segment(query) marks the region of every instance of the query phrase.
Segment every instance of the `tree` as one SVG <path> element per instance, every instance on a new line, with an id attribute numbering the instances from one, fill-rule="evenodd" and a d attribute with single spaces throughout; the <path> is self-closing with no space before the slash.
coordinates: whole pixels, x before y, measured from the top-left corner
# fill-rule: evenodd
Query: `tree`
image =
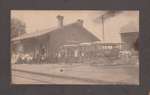
<path id="1" fill-rule="evenodd" d="M 137 51 L 139 51 L 139 37 L 138 37 L 135 42 L 134 45 L 134 49 Z"/>
<path id="2" fill-rule="evenodd" d="M 12 18 L 11 21 L 11 38 L 17 37 L 25 33 L 26 33 L 25 28 L 26 28 L 25 23 L 20 20 L 16 18 Z"/>
<path id="3" fill-rule="evenodd" d="M 16 18 L 11 18 L 11 39 L 19 36 L 24 34 L 25 33 L 26 33 L 25 27 L 26 29 L 25 23 L 20 20 Z M 14 53 L 16 53 L 16 45 L 12 43 L 11 44 L 11 51 Z"/>

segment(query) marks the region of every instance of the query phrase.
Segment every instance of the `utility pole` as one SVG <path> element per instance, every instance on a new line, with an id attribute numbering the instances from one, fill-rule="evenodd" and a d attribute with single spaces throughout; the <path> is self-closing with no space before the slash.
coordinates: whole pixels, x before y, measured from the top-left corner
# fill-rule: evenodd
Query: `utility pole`
<path id="1" fill-rule="evenodd" d="M 107 11 L 107 12 L 103 14 L 98 18 L 101 20 L 102 26 L 102 39 L 104 43 L 106 39 L 105 38 L 105 20 L 106 20 L 113 17 L 122 12 L 123 11 Z"/>
<path id="2" fill-rule="evenodd" d="M 105 33 L 104 26 L 105 28 L 104 23 L 104 15 L 101 16 L 102 24 L 102 34 L 103 42 L 105 42 L 105 34 L 104 31 Z"/>

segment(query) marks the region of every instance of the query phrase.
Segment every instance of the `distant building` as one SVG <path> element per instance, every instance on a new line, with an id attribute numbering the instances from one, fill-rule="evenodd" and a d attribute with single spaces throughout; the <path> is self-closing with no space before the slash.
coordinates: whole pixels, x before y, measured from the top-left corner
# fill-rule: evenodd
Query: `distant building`
<path id="1" fill-rule="evenodd" d="M 138 31 L 137 27 L 133 26 L 135 25 L 130 24 L 128 25 L 127 25 L 123 27 L 122 28 L 120 33 L 122 42 L 124 45 L 123 44 L 123 49 L 128 50 L 134 50 L 135 43 L 137 40 L 139 36 L 139 29 Z"/>

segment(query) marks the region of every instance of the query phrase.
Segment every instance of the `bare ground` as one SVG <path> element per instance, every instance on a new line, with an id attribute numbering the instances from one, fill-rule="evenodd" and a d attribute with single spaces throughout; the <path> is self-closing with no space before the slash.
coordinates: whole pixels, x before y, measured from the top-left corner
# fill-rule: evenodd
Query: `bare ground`
<path id="1" fill-rule="evenodd" d="M 139 83 L 139 66 L 136 64 L 117 65 L 106 65 L 108 66 L 97 64 L 88 64 L 80 63 L 68 64 L 63 63 L 59 64 L 13 64 L 12 67 L 12 83 L 15 84 L 104 84 L 108 85 L 123 84 L 129 84 L 138 85 Z"/>

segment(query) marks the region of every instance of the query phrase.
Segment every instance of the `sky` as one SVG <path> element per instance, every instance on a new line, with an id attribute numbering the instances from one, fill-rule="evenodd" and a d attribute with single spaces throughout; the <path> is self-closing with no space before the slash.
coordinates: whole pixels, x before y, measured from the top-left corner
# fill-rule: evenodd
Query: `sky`
<path id="1" fill-rule="evenodd" d="M 66 10 L 11 10 L 11 18 L 16 18 L 22 21 L 26 24 L 26 32 L 29 33 L 47 29 L 51 27 L 54 27 L 58 25 L 56 17 L 57 15 L 61 15 L 64 16 L 64 25 L 76 22 L 77 19 L 81 19 L 84 20 L 84 27 L 97 37 L 102 40 L 102 25 L 101 21 L 94 21 L 98 18 L 106 12 L 107 11 L 93 10 L 70 10 L 72 11 Z M 109 17 L 111 18 L 105 20 L 104 25 L 104 38 L 105 38 L 104 42 L 108 42 L 119 43 L 121 42 L 120 36 L 120 32 L 122 31 L 123 27 L 127 27 L 128 30 L 126 31 L 134 31 L 138 32 L 139 30 L 139 11 L 129 10 L 131 11 L 123 11 L 112 17 Z"/>

